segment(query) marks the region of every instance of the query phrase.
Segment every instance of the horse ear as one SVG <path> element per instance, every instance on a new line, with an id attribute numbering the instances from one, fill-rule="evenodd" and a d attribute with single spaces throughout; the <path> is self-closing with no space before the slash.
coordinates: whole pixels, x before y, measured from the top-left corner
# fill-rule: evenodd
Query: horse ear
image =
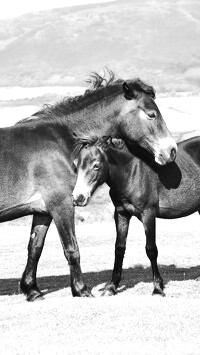
<path id="1" fill-rule="evenodd" d="M 75 173 L 77 173 L 78 159 L 77 157 L 76 157 L 73 162 L 73 168 Z"/>
<path id="2" fill-rule="evenodd" d="M 110 145 L 112 144 L 112 138 L 113 137 L 109 136 L 107 141 L 109 146 Z"/>
<path id="3" fill-rule="evenodd" d="M 102 137 L 101 144 L 101 146 L 103 150 L 107 150 L 111 144 L 112 142 L 112 137 L 108 136 L 110 137 L 107 136 L 103 136 L 105 137 Z"/>
<path id="4" fill-rule="evenodd" d="M 136 93 L 135 93 L 127 83 L 128 82 L 124 82 L 122 86 L 123 88 L 124 93 L 124 97 L 128 100 L 131 100 L 137 97 Z"/>

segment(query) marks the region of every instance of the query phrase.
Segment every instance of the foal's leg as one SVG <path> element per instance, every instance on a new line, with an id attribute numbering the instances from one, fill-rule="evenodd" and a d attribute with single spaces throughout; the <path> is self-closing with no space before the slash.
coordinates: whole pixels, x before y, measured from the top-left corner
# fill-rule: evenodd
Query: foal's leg
<path id="1" fill-rule="evenodd" d="M 71 285 L 72 295 L 80 297 L 92 297 L 84 281 L 83 276 L 80 265 L 80 255 L 78 245 L 75 234 L 74 217 L 74 209 L 72 196 L 68 196 L 57 204 L 56 205 L 50 204 L 49 208 L 52 216 L 55 222 L 62 244 L 65 256 L 68 262 L 70 269 Z"/>
<path id="2" fill-rule="evenodd" d="M 160 275 L 157 263 L 158 252 L 155 240 L 156 238 L 156 231 L 155 233 L 156 225 L 155 210 L 152 208 L 150 208 L 145 210 L 142 214 L 142 218 L 141 219 L 145 230 L 146 238 L 146 253 L 149 259 L 150 259 L 152 270 L 154 287 L 153 294 L 159 294 L 163 296 L 165 296 L 164 292 L 163 291 L 163 280 L 161 276 Z"/>
<path id="3" fill-rule="evenodd" d="M 37 267 L 39 259 L 41 255 L 44 244 L 46 234 L 52 220 L 52 217 L 48 215 L 34 215 L 33 218 L 32 226 L 31 230 L 31 234 L 28 246 L 28 257 L 27 264 L 21 279 L 20 285 L 21 289 L 26 296 L 28 301 L 33 301 L 37 298 L 42 298 L 42 294 L 37 285 L 36 278 Z"/>
<path id="4" fill-rule="evenodd" d="M 115 295 L 116 293 L 117 288 L 121 280 L 122 268 L 124 256 L 126 248 L 126 243 L 129 225 L 130 219 L 130 215 L 125 211 L 120 211 L 120 212 L 115 209 L 114 217 L 115 221 L 117 236 L 116 235 L 115 252 L 115 256 L 114 267 L 111 281 L 107 284 L 103 293 L 102 292 L 103 297 L 104 295 L 108 296 Z"/>

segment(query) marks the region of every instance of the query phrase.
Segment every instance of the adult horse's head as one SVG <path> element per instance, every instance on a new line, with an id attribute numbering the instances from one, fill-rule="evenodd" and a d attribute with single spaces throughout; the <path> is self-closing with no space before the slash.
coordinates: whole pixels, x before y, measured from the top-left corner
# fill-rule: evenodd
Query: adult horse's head
<path id="1" fill-rule="evenodd" d="M 160 165 L 164 165 L 175 160 L 177 150 L 177 146 L 169 131 L 155 102 L 155 91 L 152 87 L 144 83 L 139 79 L 126 81 L 122 84 L 124 97 L 126 99 L 122 103 L 122 108 L 120 114 L 122 116 L 120 128 L 122 137 L 126 140 L 133 141 L 132 137 L 134 136 L 135 142 L 153 154 L 156 162 Z M 132 123 L 134 119 L 134 125 Z"/>

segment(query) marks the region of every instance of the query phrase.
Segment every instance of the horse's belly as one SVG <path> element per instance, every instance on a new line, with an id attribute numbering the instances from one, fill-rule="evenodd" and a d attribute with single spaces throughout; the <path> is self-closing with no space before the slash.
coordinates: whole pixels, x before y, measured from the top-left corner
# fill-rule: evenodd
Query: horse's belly
<path id="1" fill-rule="evenodd" d="M 0 209 L 0 222 L 4 222 L 10 220 L 11 220 L 35 213 L 39 213 L 44 214 L 48 213 L 45 203 L 42 197 L 39 193 L 35 193 L 30 198 L 23 202 L 13 205 L 9 205 L 5 207 Z"/>
<path id="2" fill-rule="evenodd" d="M 181 196 L 176 196 L 176 194 L 172 197 L 167 199 L 159 200 L 159 205 L 157 211 L 157 216 L 160 218 L 178 218 L 182 217 L 187 216 L 199 210 L 200 210 L 200 196 L 199 194 L 193 195 L 192 192 L 189 197 L 184 194 L 180 195 Z"/>

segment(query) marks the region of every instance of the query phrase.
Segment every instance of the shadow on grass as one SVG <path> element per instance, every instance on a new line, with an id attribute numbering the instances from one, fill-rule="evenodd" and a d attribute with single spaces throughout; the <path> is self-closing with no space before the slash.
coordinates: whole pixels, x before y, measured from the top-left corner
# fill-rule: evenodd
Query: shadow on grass
<path id="1" fill-rule="evenodd" d="M 159 269 L 164 281 L 165 286 L 169 281 L 174 281 L 193 280 L 197 279 L 200 275 L 200 266 L 193 267 L 187 268 L 180 268 L 173 265 L 167 266 L 161 265 Z M 123 292 L 128 289 L 133 288 L 137 284 L 141 282 L 145 282 L 149 283 L 152 282 L 152 272 L 150 267 L 144 268 L 141 266 L 134 266 L 136 267 L 125 269 L 123 271 L 121 285 L 123 284 L 125 287 L 118 292 Z M 70 279 L 69 275 L 61 275 L 57 276 L 50 276 L 40 277 L 37 279 L 38 285 L 41 290 L 45 294 L 51 293 L 62 289 L 70 286 Z M 106 270 L 98 272 L 93 272 L 85 273 L 84 276 L 86 282 L 89 288 L 93 289 L 92 288 L 106 282 L 110 280 L 112 272 L 111 270 Z M 10 279 L 0 279 L 0 295 L 11 295 L 16 294 L 20 292 L 19 285 L 20 279 L 14 278 Z"/>

